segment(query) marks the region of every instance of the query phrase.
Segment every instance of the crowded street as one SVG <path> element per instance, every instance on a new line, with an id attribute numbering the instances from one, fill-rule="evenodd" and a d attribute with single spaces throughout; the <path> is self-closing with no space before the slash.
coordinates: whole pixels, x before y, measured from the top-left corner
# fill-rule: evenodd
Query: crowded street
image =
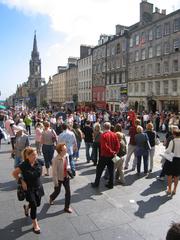
<path id="1" fill-rule="evenodd" d="M 51 239 L 72 240 L 100 240 L 112 239 L 135 240 L 152 240 L 156 239 L 161 240 L 165 239 L 166 233 L 172 221 L 178 221 L 180 217 L 180 205 L 179 198 L 180 194 L 179 189 L 174 197 L 167 196 L 165 192 L 167 183 L 156 179 L 159 174 L 161 167 L 159 154 L 163 151 L 163 147 L 162 142 L 157 146 L 154 159 L 155 163 L 154 169 L 148 179 L 144 178 L 143 174 L 138 178 L 136 172 L 129 169 L 125 171 L 125 178 L 126 184 L 123 186 L 116 183 L 113 189 L 108 189 L 104 186 L 105 180 L 101 181 L 99 188 L 93 189 L 90 183 L 94 181 L 96 169 L 92 162 L 87 163 L 85 157 L 85 148 L 84 143 L 82 143 L 79 160 L 76 162 L 77 176 L 70 180 L 72 200 L 71 201 L 72 214 L 64 213 L 63 209 L 64 195 L 64 189 L 55 201 L 53 206 L 49 206 L 49 195 L 53 188 L 51 173 L 48 177 L 43 174 L 42 179 L 45 192 L 41 205 L 38 209 L 38 218 L 41 229 L 41 234 L 38 239 Z M 17 184 L 11 175 L 14 165 L 14 160 L 10 158 L 11 152 L 11 147 L 7 142 L 2 141 L 0 153 L 0 167 L 1 171 L 0 178 L 0 202 L 1 206 L 0 211 L 0 235 L 2 239 L 12 240 L 15 239 L 34 239 L 31 223 L 30 219 L 24 216 L 23 207 L 23 203 L 18 201 L 17 196 Z M 31 144 L 34 144 L 34 130 L 30 138 Z M 160 134 L 161 142 L 165 134 Z"/>

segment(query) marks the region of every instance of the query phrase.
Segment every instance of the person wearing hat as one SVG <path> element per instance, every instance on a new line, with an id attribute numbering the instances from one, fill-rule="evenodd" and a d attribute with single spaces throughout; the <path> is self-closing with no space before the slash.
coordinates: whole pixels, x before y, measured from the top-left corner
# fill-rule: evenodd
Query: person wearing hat
<path id="1" fill-rule="evenodd" d="M 23 128 L 19 126 L 19 127 L 16 128 L 16 133 L 14 149 L 15 160 L 14 165 L 15 168 L 19 166 L 19 164 L 23 161 L 22 156 L 22 152 L 26 147 L 30 146 L 29 137 L 24 132 L 24 128 Z"/>

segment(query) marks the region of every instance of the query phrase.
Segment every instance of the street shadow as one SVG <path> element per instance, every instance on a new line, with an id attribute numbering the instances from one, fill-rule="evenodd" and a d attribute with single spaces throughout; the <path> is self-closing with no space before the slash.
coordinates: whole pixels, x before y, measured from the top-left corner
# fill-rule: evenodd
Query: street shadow
<path id="1" fill-rule="evenodd" d="M 158 193 L 166 190 L 167 186 L 164 182 L 161 182 L 157 180 L 156 180 L 150 184 L 148 188 L 143 191 L 140 195 L 145 196 L 149 196 L 147 195 Z"/>
<path id="2" fill-rule="evenodd" d="M 79 175 L 83 176 L 95 174 L 96 173 L 96 169 L 90 169 L 86 171 L 82 171 Z"/>
<path id="3" fill-rule="evenodd" d="M 124 179 L 125 179 L 126 184 L 124 185 L 128 186 L 132 185 L 134 182 L 144 177 L 144 175 L 142 174 L 139 176 L 135 173 L 130 175 L 125 175 Z"/>
<path id="4" fill-rule="evenodd" d="M 152 179 L 160 175 L 161 170 L 157 170 L 157 171 L 150 173 L 149 172 L 148 179 Z"/>
<path id="5" fill-rule="evenodd" d="M 59 211 L 48 213 L 48 211 L 50 207 L 49 203 L 45 203 L 41 209 L 41 210 L 38 215 L 38 219 L 41 220 L 47 218 L 49 218 L 54 217 L 60 215 L 64 213 L 65 214 L 64 210 L 63 209 Z M 54 205 L 57 205 L 57 201 L 56 204 Z"/>
<path id="6" fill-rule="evenodd" d="M 12 220 L 14 221 L 3 229 L 0 229 L 0 233 L 1 239 L 11 240 L 15 240 L 18 239 L 24 235 L 30 232 L 32 232 L 32 224 L 30 219 L 24 218 L 19 218 L 21 219 Z M 26 227 L 29 226 L 29 229 L 25 230 L 22 229 L 25 227 Z"/>
<path id="7" fill-rule="evenodd" d="M 80 171 L 80 170 L 92 167 L 94 166 L 92 165 L 93 163 L 90 165 L 89 163 L 85 163 L 82 165 L 83 164 L 80 165 L 76 164 L 76 169 Z"/>
<path id="8" fill-rule="evenodd" d="M 171 199 L 172 198 L 166 195 L 163 196 L 154 196 L 152 197 L 147 201 L 146 202 L 142 200 L 141 201 L 137 201 L 137 203 L 139 206 L 138 210 L 134 213 L 135 215 L 136 216 L 140 218 L 144 218 L 146 214 L 154 212 L 158 210 L 160 206 L 161 206 Z"/>
<path id="9" fill-rule="evenodd" d="M 10 181 L 8 182 L 0 183 L 0 191 L 12 191 L 16 189 L 17 189 L 17 185 L 16 181 Z"/>
<path id="10" fill-rule="evenodd" d="M 0 154 L 7 154 L 7 153 L 11 154 L 12 151 L 10 150 L 6 150 L 8 151 L 0 151 Z"/>

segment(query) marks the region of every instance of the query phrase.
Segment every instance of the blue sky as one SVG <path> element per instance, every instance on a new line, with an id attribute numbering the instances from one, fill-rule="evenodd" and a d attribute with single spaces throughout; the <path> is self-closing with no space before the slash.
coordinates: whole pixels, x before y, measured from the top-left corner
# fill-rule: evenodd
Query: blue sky
<path id="1" fill-rule="evenodd" d="M 27 0 L 0 0 L 0 50 L 0 66 L 1 72 L 0 89 L 1 93 L 0 100 L 4 99 L 15 92 L 17 85 L 27 81 L 29 74 L 29 64 L 33 43 L 34 30 L 37 30 L 37 42 L 42 64 L 42 75 L 47 81 L 49 76 L 56 74 L 58 65 L 66 65 L 69 56 L 79 57 L 80 44 L 96 45 L 99 37 L 101 33 L 111 34 L 115 34 L 115 24 L 121 24 L 127 26 L 139 21 L 139 4 L 142 0 L 75 0 Z M 161 9 L 167 9 L 167 14 L 180 8 L 180 0 L 147 0 Z"/>

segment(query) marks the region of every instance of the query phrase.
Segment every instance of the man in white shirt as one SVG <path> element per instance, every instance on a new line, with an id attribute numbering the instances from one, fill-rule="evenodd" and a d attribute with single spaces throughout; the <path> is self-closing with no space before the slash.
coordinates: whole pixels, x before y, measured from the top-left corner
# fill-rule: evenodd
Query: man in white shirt
<path id="1" fill-rule="evenodd" d="M 62 126 L 63 132 L 59 135 L 58 139 L 58 143 L 65 143 L 67 148 L 67 152 L 69 155 L 69 159 L 71 167 L 72 174 L 75 176 L 76 174 L 75 167 L 75 163 L 73 157 L 74 150 L 77 149 L 77 143 L 75 135 L 72 131 L 69 130 L 69 126 L 67 124 L 63 123 Z"/>

